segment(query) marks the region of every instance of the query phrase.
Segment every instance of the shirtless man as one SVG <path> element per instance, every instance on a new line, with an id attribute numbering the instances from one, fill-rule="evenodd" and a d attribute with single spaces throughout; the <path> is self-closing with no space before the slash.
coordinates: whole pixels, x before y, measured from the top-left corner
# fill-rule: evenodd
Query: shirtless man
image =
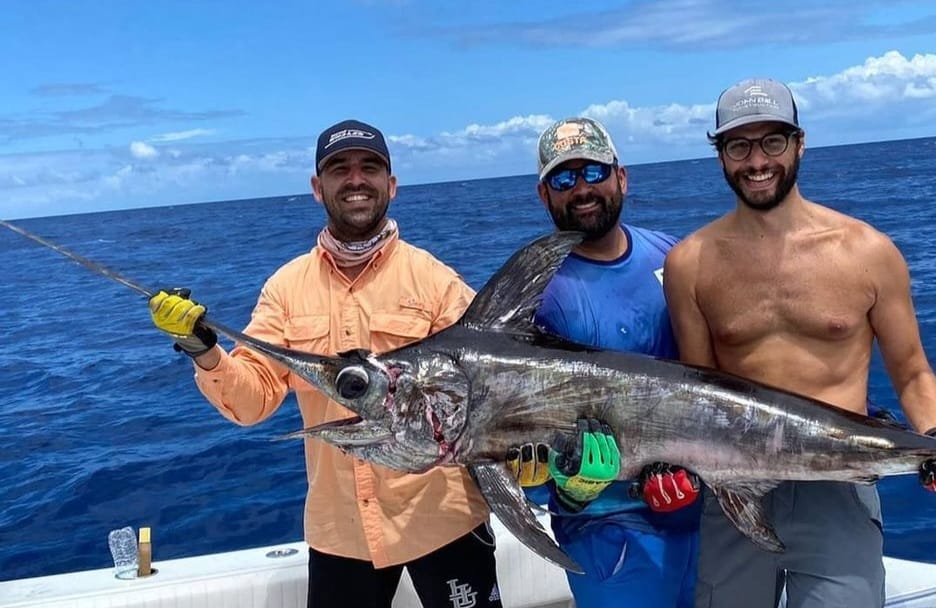
<path id="1" fill-rule="evenodd" d="M 890 238 L 861 221 L 805 199 L 797 187 L 797 171 L 806 146 L 791 91 L 778 81 L 746 80 L 724 91 L 717 102 L 715 131 L 709 137 L 737 200 L 736 209 L 698 230 L 672 249 L 665 263 L 664 288 L 682 361 L 721 369 L 866 414 L 869 366 L 875 338 L 906 416 L 917 431 L 936 435 L 936 379 L 924 353 L 911 299 L 908 267 Z M 833 482 L 784 482 L 763 499 L 766 510 L 787 550 L 776 555 L 758 549 L 728 522 L 713 496 L 707 496 L 701 531 L 696 607 L 774 607 L 785 583 L 789 608 L 881 606 L 885 598 L 880 505 L 875 486 Z M 936 463 L 927 460 L 920 472 L 923 485 L 936 492 Z"/>

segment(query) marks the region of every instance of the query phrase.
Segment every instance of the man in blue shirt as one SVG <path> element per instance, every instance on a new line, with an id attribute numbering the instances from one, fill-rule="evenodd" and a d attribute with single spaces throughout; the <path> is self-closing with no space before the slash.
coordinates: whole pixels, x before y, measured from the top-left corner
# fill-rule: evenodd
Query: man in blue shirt
<path id="1" fill-rule="evenodd" d="M 585 575 L 567 574 L 577 607 L 680 608 L 692 606 L 698 541 L 699 504 L 697 479 L 683 469 L 660 464 L 645 468 L 637 487 L 642 498 L 633 497 L 633 481 L 614 481 L 620 468 L 613 431 L 600 421 L 581 420 L 576 435 L 557 438 L 551 449 L 543 445 L 517 446 L 507 457 L 523 486 L 533 486 L 553 477 L 549 487 L 552 527 L 559 545 L 585 569 Z M 559 230 L 582 230 L 587 236 L 565 261 L 546 289 L 535 321 L 545 330 L 574 342 L 610 350 L 628 351 L 672 359 L 679 359 L 662 288 L 663 259 L 677 239 L 662 233 L 619 223 L 627 182 L 626 169 L 620 165 L 611 138 L 601 124 L 589 118 L 572 118 L 556 122 L 539 137 L 539 196 Z"/>

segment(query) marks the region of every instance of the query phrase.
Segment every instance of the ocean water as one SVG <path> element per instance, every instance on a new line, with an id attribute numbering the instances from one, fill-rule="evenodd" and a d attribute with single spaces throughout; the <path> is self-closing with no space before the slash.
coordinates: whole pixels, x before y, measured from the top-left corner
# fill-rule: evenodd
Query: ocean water
<path id="1" fill-rule="evenodd" d="M 0 580 L 111 566 L 106 534 L 113 528 L 152 526 L 155 561 L 299 540 L 305 483 L 301 442 L 271 442 L 271 438 L 302 427 L 293 399 L 260 426 L 241 428 L 222 418 L 194 388 L 191 366 L 150 323 L 144 297 L 12 232 L 0 229 L 0 480 Z M 325 220 L 321 207 L 307 195 L 21 220 L 19 225 L 150 287 L 188 286 L 219 321 L 236 328 L 245 325 L 263 281 L 281 264 L 310 248 Z M 922 337 L 931 361 L 936 360 L 936 265 L 931 237 L 936 215 L 936 139 L 930 138 L 807 150 L 799 181 L 804 196 L 868 221 L 892 237 L 908 260 Z M 535 193 L 535 175 L 402 187 L 391 208 L 405 239 L 430 250 L 459 271 L 476 289 L 523 243 L 553 228 Z M 683 236 L 733 207 L 733 200 L 714 158 L 631 166 L 624 220 Z M 936 496 L 923 491 L 912 476 L 881 481 L 888 555 L 936 562 Z M 870 397 L 890 409 L 899 408 L 878 356 L 874 358 Z"/>

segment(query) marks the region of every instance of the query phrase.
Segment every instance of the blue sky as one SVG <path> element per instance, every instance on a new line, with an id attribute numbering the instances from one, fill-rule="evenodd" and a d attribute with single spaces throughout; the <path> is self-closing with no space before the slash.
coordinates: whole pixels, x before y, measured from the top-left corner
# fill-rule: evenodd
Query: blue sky
<path id="1" fill-rule="evenodd" d="M 354 0 L 254 1 L 6 0 L 0 20 L 0 218 L 11 219 L 112 209 L 307 193 L 317 133 L 330 124 L 351 116 L 373 123 L 389 137 L 395 172 L 402 185 L 534 173 L 536 136 L 555 118 L 585 114 L 605 122 L 614 137 L 623 162 L 629 165 L 712 155 L 705 139 L 719 91 L 743 78 L 764 75 L 788 82 L 799 102 L 808 145 L 818 146 L 936 135 L 936 3 L 931 0 L 782 0 L 760 3 L 737 0 L 525 1 Z"/>

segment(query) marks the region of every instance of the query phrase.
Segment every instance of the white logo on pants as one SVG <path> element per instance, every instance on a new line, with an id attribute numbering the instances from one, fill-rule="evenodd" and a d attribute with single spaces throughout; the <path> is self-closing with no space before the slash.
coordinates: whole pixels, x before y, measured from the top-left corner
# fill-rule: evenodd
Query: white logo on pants
<path id="1" fill-rule="evenodd" d="M 451 600 L 453 608 L 474 608 L 477 604 L 476 598 L 478 593 L 471 590 L 471 584 L 458 584 L 458 579 L 447 580 L 451 592 L 449 598 Z"/>

